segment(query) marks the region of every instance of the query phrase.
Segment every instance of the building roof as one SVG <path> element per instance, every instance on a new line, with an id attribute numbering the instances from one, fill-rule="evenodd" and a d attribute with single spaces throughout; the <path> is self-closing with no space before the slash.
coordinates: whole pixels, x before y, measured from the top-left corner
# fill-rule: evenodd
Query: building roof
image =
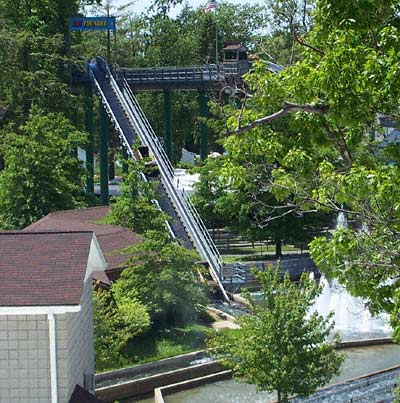
<path id="1" fill-rule="evenodd" d="M 83 289 L 88 263 L 88 259 L 94 233 L 88 231 L 72 232 L 41 232 L 5 231 L 0 233 L 0 306 L 14 307 L 31 306 L 79 305 Z"/>
<path id="2" fill-rule="evenodd" d="M 242 45 L 238 44 L 230 44 L 226 45 L 223 49 L 224 51 L 233 50 L 245 50 L 245 49 Z"/>
<path id="3" fill-rule="evenodd" d="M 117 251 L 140 242 L 140 237 L 128 229 L 114 225 L 97 223 L 101 220 L 108 214 L 108 206 L 101 206 L 96 207 L 56 212 L 49 214 L 38 221 L 27 227 L 24 231 L 46 231 L 50 230 L 67 231 L 92 231 L 94 232 L 108 263 L 107 271 L 123 267 L 124 264 L 134 255 Z"/>

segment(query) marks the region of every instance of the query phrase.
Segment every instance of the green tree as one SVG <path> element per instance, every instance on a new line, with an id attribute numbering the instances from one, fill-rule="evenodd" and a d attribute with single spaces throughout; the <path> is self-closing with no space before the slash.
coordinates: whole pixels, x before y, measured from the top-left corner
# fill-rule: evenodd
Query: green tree
<path id="1" fill-rule="evenodd" d="M 400 98 L 399 73 L 400 44 L 399 39 L 399 5 L 397 1 L 348 3 L 329 0 L 316 1 L 312 30 L 300 37 L 302 50 L 301 61 L 278 74 L 271 73 L 264 62 L 255 63 L 254 74 L 248 74 L 247 81 L 250 94 L 242 111 L 231 110 L 226 122 L 230 135 L 224 144 L 235 154 L 245 153 L 257 144 L 258 153 L 263 153 L 274 166 L 270 190 L 284 207 L 288 198 L 305 211 L 316 210 L 346 213 L 352 224 L 349 229 L 340 229 L 326 240 L 320 238 L 311 244 L 311 254 L 327 276 L 335 276 L 355 295 L 364 296 L 373 311 L 388 311 L 392 316 L 392 323 L 397 332 L 400 327 L 398 311 L 399 238 L 399 196 L 397 185 L 399 174 L 399 144 L 394 144 L 384 148 L 385 133 L 378 123 L 397 119 Z M 242 168 L 234 163 L 226 169 L 230 176 L 241 178 Z"/>
<path id="2" fill-rule="evenodd" d="M 195 272 L 197 255 L 181 246 L 171 242 L 166 233 L 154 232 L 148 232 L 144 241 L 131 250 L 136 254 L 130 263 L 130 267 L 124 270 L 119 280 L 115 285 L 117 299 L 121 296 L 136 299 L 146 306 L 153 322 L 168 324 L 178 324 L 187 323 L 195 320 L 206 301 L 200 284 L 196 282 Z"/>
<path id="3" fill-rule="evenodd" d="M 64 112 L 69 113 L 69 108 L 72 108 L 72 98 L 66 83 L 66 76 L 61 74 L 60 67 L 68 65 L 60 51 L 63 45 L 62 36 L 58 35 L 46 37 L 31 31 L 19 29 L 5 24 L 0 24 L 0 60 L 3 66 L 2 73 L 2 79 L 0 83 L 0 105 L 6 110 L 5 119 L 0 123 L 0 127 L 12 123 L 16 130 L 28 118 L 30 109 L 33 104 L 47 112 Z"/>
<path id="4" fill-rule="evenodd" d="M 155 189 L 156 182 L 147 182 L 142 179 L 141 172 L 145 170 L 144 162 L 131 159 L 128 162 L 128 171 L 121 186 L 121 194 L 110 207 L 110 211 L 107 220 L 109 223 L 119 225 L 138 233 L 143 233 L 148 230 L 162 230 L 165 226 L 166 215 L 160 211 L 152 201 L 157 199 Z"/>
<path id="5" fill-rule="evenodd" d="M 69 33 L 68 20 L 70 16 L 77 15 L 81 5 L 97 2 L 93 0 L 83 1 L 74 0 L 63 2 L 52 0 L 46 1 L 0 0 L 0 61 L 2 65 L 2 79 L 0 83 L 0 104 L 4 101 L 13 118 L 17 117 L 22 108 L 26 120 L 31 105 L 38 105 L 48 111 L 57 112 L 69 112 L 72 106 L 72 98 L 68 90 L 69 81 L 68 76 L 68 41 Z"/>
<path id="6" fill-rule="evenodd" d="M 109 291 L 99 289 L 94 291 L 93 298 L 94 326 L 95 364 L 96 371 L 100 371 L 116 367 L 120 367 L 126 364 L 124 353 L 128 343 L 131 339 L 147 330 L 151 324 L 149 315 L 145 306 L 134 300 L 124 297 L 116 299 L 113 289 Z"/>
<path id="7" fill-rule="evenodd" d="M 337 374 L 344 357 L 335 351 L 335 342 L 339 339 L 329 340 L 332 329 L 331 317 L 325 319 L 316 312 L 312 312 L 313 304 L 320 291 L 319 286 L 304 273 L 298 286 L 291 282 L 288 275 L 281 281 L 278 271 L 271 267 L 264 272 L 254 272 L 261 284 L 262 300 L 255 302 L 248 292 L 246 296 L 249 302 L 250 315 L 243 315 L 238 320 L 241 329 L 220 332 L 210 345 L 221 357 L 223 363 L 233 369 L 235 376 L 248 383 L 255 384 L 258 390 L 277 391 L 279 402 L 288 402 L 291 395 L 295 394 L 307 396 L 329 381 L 333 375 Z"/>
<path id="8" fill-rule="evenodd" d="M 305 247 L 315 234 L 319 234 L 323 226 L 330 225 L 331 219 L 329 214 L 318 212 L 309 212 L 305 214 L 294 204 L 288 199 L 283 207 L 273 193 L 269 190 L 273 166 L 263 154 L 257 155 L 256 146 L 247 153 L 241 153 L 237 155 L 231 153 L 227 156 L 209 159 L 200 170 L 200 180 L 196 187 L 196 192 L 193 197 L 193 202 L 207 225 L 213 228 L 225 226 L 241 234 L 249 239 L 261 241 L 271 240 L 275 243 L 276 251 L 276 257 L 282 257 L 282 243 L 302 243 Z M 241 175 L 233 178 L 225 175 L 227 164 L 233 164 L 240 167 Z"/>
<path id="9" fill-rule="evenodd" d="M 21 229 L 51 212 L 75 208 L 84 205 L 85 198 L 83 188 L 85 177 L 85 171 L 77 157 L 77 147 L 83 145 L 85 141 L 85 135 L 74 128 L 68 119 L 61 114 L 43 114 L 39 109 L 33 109 L 28 121 L 20 130 L 19 134 L 11 132 L 5 134 L 4 138 L 5 148 L 4 152 L 5 162 L 5 168 L 0 174 L 0 222 L 3 229 Z"/>
<path id="10" fill-rule="evenodd" d="M 209 228 L 220 228 L 228 225 L 232 221 L 230 216 L 221 213 L 216 204 L 227 194 L 228 189 L 227 185 L 221 176 L 221 171 L 223 164 L 223 158 L 208 158 L 200 168 L 200 173 L 199 182 L 195 183 L 195 193 L 190 197 L 205 224 Z"/>

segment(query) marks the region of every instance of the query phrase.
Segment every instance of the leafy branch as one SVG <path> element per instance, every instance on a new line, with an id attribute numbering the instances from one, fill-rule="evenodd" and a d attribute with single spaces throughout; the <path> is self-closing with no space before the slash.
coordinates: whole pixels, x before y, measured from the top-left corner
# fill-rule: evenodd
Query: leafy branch
<path id="1" fill-rule="evenodd" d="M 329 112 L 329 107 L 326 105 L 316 105 L 306 104 L 302 105 L 285 101 L 282 105 L 282 108 L 278 111 L 270 115 L 257 119 L 250 123 L 244 126 L 240 126 L 233 130 L 227 132 L 226 135 L 236 135 L 242 133 L 251 129 L 271 122 L 277 119 L 290 113 L 301 112 L 313 113 L 315 114 L 324 115 Z"/>

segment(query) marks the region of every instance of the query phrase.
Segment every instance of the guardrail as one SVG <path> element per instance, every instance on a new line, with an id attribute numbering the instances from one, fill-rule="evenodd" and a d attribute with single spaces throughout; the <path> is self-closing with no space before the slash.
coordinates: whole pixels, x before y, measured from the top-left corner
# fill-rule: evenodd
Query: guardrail
<path id="1" fill-rule="evenodd" d="M 161 81 L 219 81 L 221 77 L 220 75 L 219 66 L 215 65 L 206 65 L 202 66 L 176 67 L 141 68 L 137 69 L 131 69 L 123 68 L 119 69 L 119 73 L 129 82 L 138 82 Z"/>

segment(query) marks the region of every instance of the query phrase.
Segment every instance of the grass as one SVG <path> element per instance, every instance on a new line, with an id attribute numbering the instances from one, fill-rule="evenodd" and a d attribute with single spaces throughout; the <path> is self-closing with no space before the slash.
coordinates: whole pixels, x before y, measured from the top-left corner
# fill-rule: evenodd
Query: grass
<path id="1" fill-rule="evenodd" d="M 184 327 L 174 327 L 163 329 L 152 328 L 149 332 L 141 336 L 134 338 L 129 344 L 125 355 L 127 359 L 127 365 L 133 365 L 156 361 L 162 359 L 206 348 L 206 341 L 214 332 L 211 328 L 205 325 L 197 324 L 191 324 Z"/>

